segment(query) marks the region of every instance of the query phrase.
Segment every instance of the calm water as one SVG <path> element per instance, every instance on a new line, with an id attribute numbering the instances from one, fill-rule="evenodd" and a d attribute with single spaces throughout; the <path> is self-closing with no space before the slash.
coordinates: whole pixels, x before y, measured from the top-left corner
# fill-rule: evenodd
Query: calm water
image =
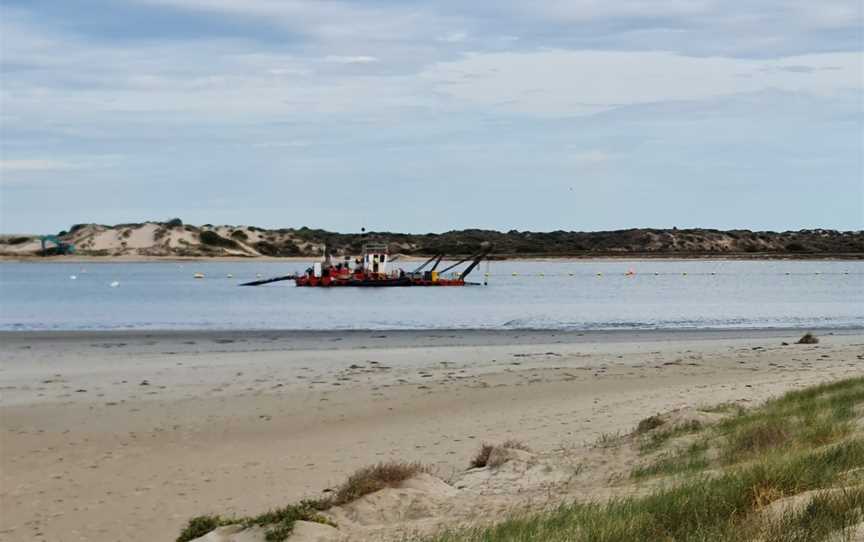
<path id="1" fill-rule="evenodd" d="M 597 329 L 626 328 L 864 327 L 864 262 L 619 261 L 562 261 L 558 262 L 496 262 L 490 265 L 489 286 L 457 288 L 313 289 L 296 288 L 288 281 L 250 289 L 236 286 L 241 282 L 306 269 L 303 263 L 154 263 L 82 264 L 0 263 L 0 329 L 243 329 L 257 328 L 302 329 L 524 328 Z M 472 278 L 482 281 L 485 263 Z M 195 272 L 206 273 L 206 279 L 192 279 Z M 631 269 L 636 275 L 624 276 Z"/>

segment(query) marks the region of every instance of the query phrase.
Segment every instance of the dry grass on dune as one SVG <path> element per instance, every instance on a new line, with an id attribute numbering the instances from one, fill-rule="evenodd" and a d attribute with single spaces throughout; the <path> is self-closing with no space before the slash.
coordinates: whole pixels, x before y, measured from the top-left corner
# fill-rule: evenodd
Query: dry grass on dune
<path id="1" fill-rule="evenodd" d="M 188 542 L 205 535 L 218 527 L 238 524 L 247 527 L 258 526 L 266 528 L 265 539 L 269 542 L 281 542 L 289 537 L 297 521 L 307 521 L 326 524 L 332 523 L 320 513 L 333 507 L 349 503 L 366 495 L 390 487 L 396 487 L 402 482 L 428 470 L 424 465 L 414 462 L 401 462 L 395 461 L 381 463 L 360 469 L 351 475 L 328 497 L 305 500 L 252 517 L 240 518 L 226 518 L 216 515 L 203 515 L 192 518 L 178 537 L 176 542 Z"/>
<path id="2" fill-rule="evenodd" d="M 412 462 L 389 462 L 374 465 L 360 469 L 350 476 L 335 492 L 334 497 L 327 502 L 331 506 L 338 506 L 355 500 L 363 496 L 388 487 L 396 487 L 402 482 L 422 472 L 428 472 L 427 468 L 420 463 Z"/>
<path id="3" fill-rule="evenodd" d="M 813 334 L 809 332 L 803 335 L 797 342 L 797 344 L 818 344 L 820 339 Z"/>
<path id="4" fill-rule="evenodd" d="M 495 445 L 483 443 L 475 456 L 469 463 L 469 468 L 480 468 L 488 466 L 495 468 L 502 464 L 505 454 L 493 454 L 496 450 L 515 450 L 530 451 L 530 449 L 524 442 L 517 440 L 511 439 Z"/>

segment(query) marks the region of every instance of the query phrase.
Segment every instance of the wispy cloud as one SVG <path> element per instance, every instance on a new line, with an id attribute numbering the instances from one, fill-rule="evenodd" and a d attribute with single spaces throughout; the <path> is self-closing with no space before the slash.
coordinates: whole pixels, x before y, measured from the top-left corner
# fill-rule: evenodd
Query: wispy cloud
<path id="1" fill-rule="evenodd" d="M 78 169 L 82 166 L 75 163 L 51 159 L 0 159 L 0 173 L 5 172 L 35 172 L 58 171 Z"/>
<path id="2" fill-rule="evenodd" d="M 607 151 L 596 149 L 590 149 L 586 150 L 576 150 L 568 157 L 572 162 L 579 165 L 590 166 L 602 164 L 608 162 L 613 158 L 613 154 Z"/>
<path id="3" fill-rule="evenodd" d="M 493 107 L 515 112 L 555 115 L 590 114 L 621 106 L 668 101 L 709 99 L 720 96 L 749 93 L 772 89 L 823 95 L 851 90 L 864 91 L 861 68 L 861 55 L 857 53 L 830 53 L 764 60 L 718 57 L 693 57 L 667 52 L 642 52 L 542 50 L 530 52 L 482 53 L 468 55 L 458 60 L 440 63 L 426 70 L 423 76 L 433 83 L 439 92 L 467 105 L 479 107 Z"/>
<path id="4" fill-rule="evenodd" d="M 367 64 L 379 62 L 379 59 L 373 56 L 357 55 L 359 56 L 347 56 L 329 55 L 324 58 L 325 62 L 341 64 Z"/>

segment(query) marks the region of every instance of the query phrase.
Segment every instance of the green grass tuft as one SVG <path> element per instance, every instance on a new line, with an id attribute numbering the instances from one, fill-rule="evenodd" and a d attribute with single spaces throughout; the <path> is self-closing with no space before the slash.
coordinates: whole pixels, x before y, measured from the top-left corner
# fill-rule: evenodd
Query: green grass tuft
<path id="1" fill-rule="evenodd" d="M 525 513 L 491 526 L 451 530 L 422 540 L 426 542 L 613 542 L 643 540 L 691 542 L 717 541 L 804 542 L 841 539 L 864 520 L 864 439 L 860 435 L 861 408 L 864 403 L 864 378 L 853 378 L 789 393 L 752 410 L 726 406 L 715 411 L 729 413 L 728 417 L 710 426 L 693 426 L 683 429 L 655 427 L 634 433 L 640 437 L 640 447 L 653 452 L 669 444 L 669 449 L 631 472 L 632 479 L 686 474 L 646 495 L 612 499 L 607 502 L 572 502 L 542 513 Z M 815 492 L 813 498 L 797 507 L 791 505 L 779 514 L 769 513 L 765 508 L 774 502 L 806 492 Z M 687 446 L 675 440 L 686 435 L 696 435 Z M 610 443 L 615 439 L 608 437 L 600 441 Z"/>
<path id="2" fill-rule="evenodd" d="M 203 536 L 215 529 L 219 527 L 233 523 L 233 521 L 225 519 L 215 515 L 202 515 L 190 519 L 175 542 L 187 542 Z"/>
<path id="3" fill-rule="evenodd" d="M 767 504 L 789 495 L 830 486 L 847 470 L 864 466 L 864 441 L 858 440 L 816 452 L 802 452 L 735 469 L 716 477 L 696 476 L 677 486 L 658 490 L 647 496 L 614 499 L 605 503 L 574 503 L 562 505 L 552 511 L 515 517 L 492 526 L 449 531 L 423 540 L 427 542 L 504 542 L 529 541 L 562 542 L 612 542 L 646 540 L 659 540 L 688 542 L 753 540 L 766 531 L 780 533 L 795 529 L 802 533 L 832 532 L 853 525 L 861 515 L 859 493 L 843 499 L 815 500 L 804 514 L 794 514 L 768 523 L 759 512 Z M 805 537 L 799 540 L 819 540 Z"/>

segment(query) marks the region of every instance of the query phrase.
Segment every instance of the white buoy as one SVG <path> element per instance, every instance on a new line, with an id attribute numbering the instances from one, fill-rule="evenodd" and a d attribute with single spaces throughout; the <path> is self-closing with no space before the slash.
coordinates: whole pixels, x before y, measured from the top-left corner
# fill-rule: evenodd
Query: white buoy
<path id="1" fill-rule="evenodd" d="M 70 278 L 72 280 L 76 280 L 77 278 L 77 276 L 75 275 L 70 275 L 69 279 Z"/>
<path id="2" fill-rule="evenodd" d="M 228 273 L 227 276 L 227 278 L 233 278 L 233 274 L 232 273 Z"/>
<path id="3" fill-rule="evenodd" d="M 115 288 L 119 286 L 120 285 L 119 281 L 117 281 L 115 280 L 109 284 L 110 287 Z"/>

